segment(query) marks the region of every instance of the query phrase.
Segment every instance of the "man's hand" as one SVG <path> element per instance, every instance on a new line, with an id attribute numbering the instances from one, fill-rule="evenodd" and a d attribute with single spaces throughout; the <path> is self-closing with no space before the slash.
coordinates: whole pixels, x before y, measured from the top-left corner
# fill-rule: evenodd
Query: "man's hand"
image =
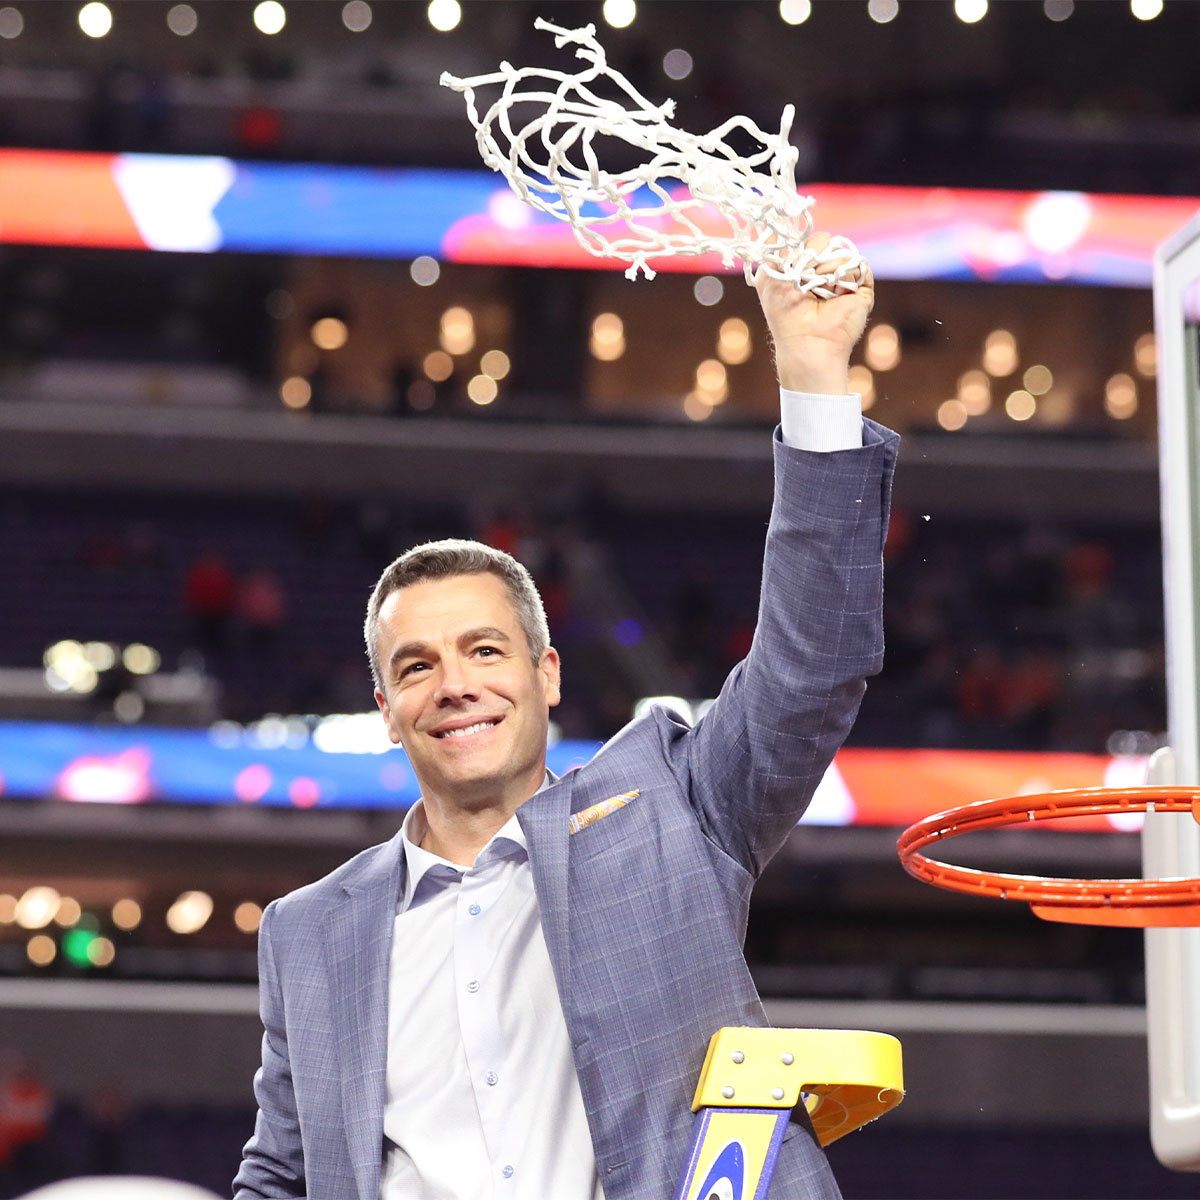
<path id="1" fill-rule="evenodd" d="M 856 277 L 860 280 L 858 290 L 823 299 L 801 292 L 790 282 L 773 279 L 760 270 L 754 280 L 774 344 L 780 386 L 790 390 L 829 394 L 847 394 L 850 352 L 862 334 L 874 301 L 874 285 L 869 266 L 864 262 Z M 828 233 L 816 232 L 806 241 L 806 248 L 819 253 L 830 241 Z M 845 257 L 835 253 L 817 264 L 819 270 L 830 270 Z"/>

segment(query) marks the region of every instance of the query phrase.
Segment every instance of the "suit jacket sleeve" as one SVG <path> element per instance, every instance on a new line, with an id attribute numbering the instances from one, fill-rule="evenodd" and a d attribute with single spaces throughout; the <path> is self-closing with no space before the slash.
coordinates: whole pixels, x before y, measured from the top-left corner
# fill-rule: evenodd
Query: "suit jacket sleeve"
<path id="1" fill-rule="evenodd" d="M 244 1147 L 242 1164 L 233 1184 L 235 1200 L 256 1200 L 260 1198 L 287 1198 L 303 1200 L 307 1194 L 301 1135 L 290 1064 L 282 994 L 271 943 L 270 927 L 275 908 L 272 903 L 264 913 L 259 932 L 259 975 L 260 1009 L 264 1030 L 261 1067 L 255 1074 L 254 1088 L 258 1109 L 254 1134 Z"/>
<path id="2" fill-rule="evenodd" d="M 719 847 L 757 877 L 802 814 L 825 771 L 851 727 L 870 676 L 882 668 L 882 554 L 898 436 L 866 420 L 862 448 L 820 454 L 787 447 L 775 432 L 775 499 L 768 531 L 758 621 L 750 653 L 731 673 L 717 701 L 687 738 L 687 786 L 705 832 Z"/>

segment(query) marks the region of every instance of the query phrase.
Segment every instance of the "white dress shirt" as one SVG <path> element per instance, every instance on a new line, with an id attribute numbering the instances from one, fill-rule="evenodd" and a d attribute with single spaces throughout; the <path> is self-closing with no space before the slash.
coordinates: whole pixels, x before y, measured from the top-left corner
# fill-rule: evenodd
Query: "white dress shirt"
<path id="1" fill-rule="evenodd" d="M 397 905 L 390 958 L 387 1073 L 380 1200 L 604 1200 L 564 1017 L 541 924 L 524 833 L 512 816 L 467 869 L 420 848 L 428 826 L 420 800 L 409 812 L 402 827 L 407 886 Z M 861 400 L 857 395 L 819 396 L 781 390 L 781 423 L 784 442 L 799 449 L 828 452 L 862 444 Z"/>
<path id="2" fill-rule="evenodd" d="M 428 825 L 419 801 L 403 825 L 403 849 L 407 862 L 406 887 L 395 918 L 390 964 L 387 1077 L 380 1200 L 604 1200 L 565 1022 L 540 921 L 524 834 L 513 816 L 487 844 L 469 869 L 453 864 L 419 847 Z"/>

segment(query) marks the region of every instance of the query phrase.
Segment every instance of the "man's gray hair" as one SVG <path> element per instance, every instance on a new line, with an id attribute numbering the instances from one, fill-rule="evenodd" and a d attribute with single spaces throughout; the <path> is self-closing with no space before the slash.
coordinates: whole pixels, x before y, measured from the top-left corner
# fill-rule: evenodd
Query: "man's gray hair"
<path id="1" fill-rule="evenodd" d="M 527 568 L 507 553 L 479 542 L 462 539 L 446 539 L 415 546 L 391 563 L 379 578 L 369 601 L 364 628 L 367 653 L 375 686 L 383 691 L 383 679 L 378 653 L 379 619 L 381 607 L 392 593 L 419 582 L 488 572 L 498 577 L 506 586 L 520 627 L 524 635 L 534 664 L 538 664 L 550 644 L 548 624 L 542 599 Z"/>

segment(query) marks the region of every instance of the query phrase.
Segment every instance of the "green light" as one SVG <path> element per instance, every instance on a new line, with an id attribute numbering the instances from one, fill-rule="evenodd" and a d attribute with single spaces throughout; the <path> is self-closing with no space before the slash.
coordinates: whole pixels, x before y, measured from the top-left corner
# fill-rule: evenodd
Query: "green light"
<path id="1" fill-rule="evenodd" d="M 61 940 L 61 945 L 63 956 L 71 965 L 82 968 L 88 968 L 93 965 L 89 957 L 89 948 L 99 935 L 95 931 L 77 927 L 65 932 Z"/>

